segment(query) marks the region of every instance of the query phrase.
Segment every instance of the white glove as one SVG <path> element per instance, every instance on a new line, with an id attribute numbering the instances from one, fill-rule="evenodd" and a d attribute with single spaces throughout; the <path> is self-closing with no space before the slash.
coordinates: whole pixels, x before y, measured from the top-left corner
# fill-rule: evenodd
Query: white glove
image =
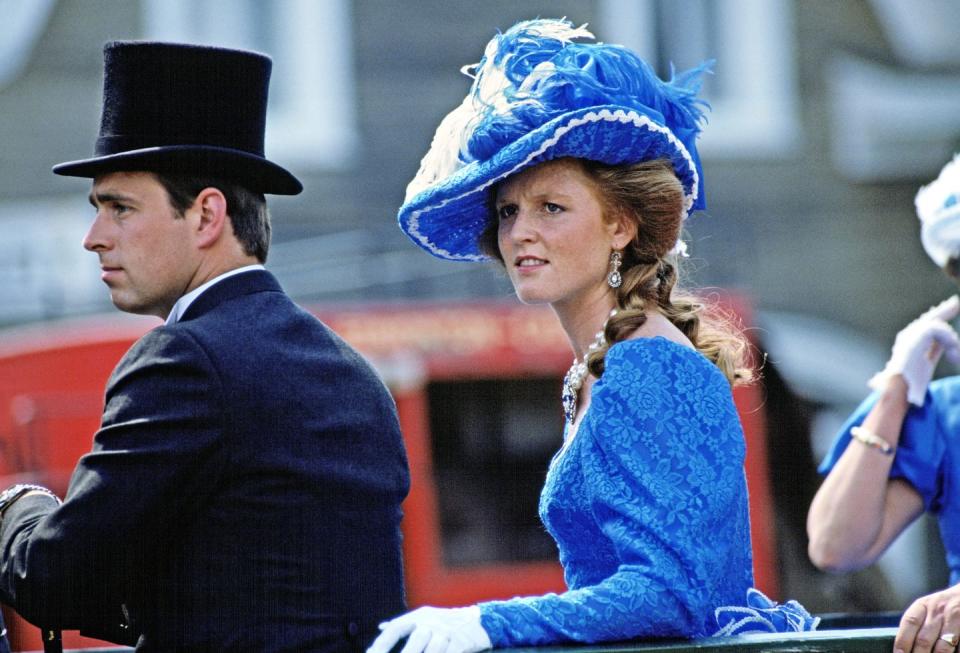
<path id="1" fill-rule="evenodd" d="M 488 635 L 481 625 L 480 612 L 478 605 L 462 608 L 439 608 L 426 606 L 419 608 L 379 625 L 382 632 L 368 648 L 366 653 L 388 653 L 399 640 L 408 635 L 401 653 L 474 653 L 493 647 Z"/>
<path id="2" fill-rule="evenodd" d="M 907 386 L 909 403 L 922 407 L 927 388 L 941 355 L 945 355 L 952 363 L 960 363 L 960 338 L 947 321 L 955 318 L 960 310 L 960 299 L 955 295 L 928 310 L 898 333 L 893 346 L 891 357 L 883 370 L 870 379 L 867 385 L 876 390 L 882 389 L 891 377 L 898 374 L 902 376 Z"/>

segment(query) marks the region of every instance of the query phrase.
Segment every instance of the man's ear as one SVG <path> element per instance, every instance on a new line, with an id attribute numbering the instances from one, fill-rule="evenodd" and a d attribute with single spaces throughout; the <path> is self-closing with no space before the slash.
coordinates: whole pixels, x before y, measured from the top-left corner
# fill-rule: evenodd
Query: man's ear
<path id="1" fill-rule="evenodd" d="M 210 247 L 218 241 L 227 227 L 227 200 L 221 191 L 214 187 L 207 187 L 200 191 L 195 199 L 193 207 L 199 214 L 200 219 L 196 232 L 199 238 L 198 245 L 202 248 Z"/>

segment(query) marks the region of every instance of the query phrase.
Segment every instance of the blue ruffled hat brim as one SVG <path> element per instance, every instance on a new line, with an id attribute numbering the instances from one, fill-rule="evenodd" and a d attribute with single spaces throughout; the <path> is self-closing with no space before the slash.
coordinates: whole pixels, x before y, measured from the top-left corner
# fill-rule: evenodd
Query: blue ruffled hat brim
<path id="1" fill-rule="evenodd" d="M 457 261 L 481 261 L 489 259 L 479 249 L 479 237 L 493 217 L 489 204 L 489 191 L 495 184 L 524 169 L 546 161 L 566 157 L 575 157 L 615 165 L 665 158 L 670 161 L 684 188 L 686 213 L 703 207 L 702 171 L 696 152 L 688 149 L 655 112 L 648 114 L 634 107 L 604 105 L 584 108 L 562 114 L 506 146 L 488 159 L 467 164 L 449 177 L 417 194 L 400 208 L 397 219 L 401 228 L 419 247 L 440 258 Z"/>

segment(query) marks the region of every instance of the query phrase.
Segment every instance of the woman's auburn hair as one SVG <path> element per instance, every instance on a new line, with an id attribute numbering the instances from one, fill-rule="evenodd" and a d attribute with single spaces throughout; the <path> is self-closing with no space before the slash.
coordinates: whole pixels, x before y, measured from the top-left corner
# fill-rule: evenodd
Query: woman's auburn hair
<path id="1" fill-rule="evenodd" d="M 621 165 L 610 165 L 582 159 L 571 159 L 597 185 L 605 219 L 614 220 L 626 215 L 637 222 L 637 236 L 623 249 L 622 284 L 615 291 L 618 312 L 607 321 L 605 328 L 606 345 L 591 352 L 586 359 L 590 372 L 598 378 L 603 374 L 606 353 L 611 345 L 626 339 L 646 322 L 646 310 L 653 305 L 689 339 L 696 349 L 719 368 L 732 386 L 751 382 L 753 378 L 751 347 L 732 314 L 716 305 L 710 305 L 678 286 L 679 272 L 671 252 L 679 238 L 684 216 L 683 187 L 668 160 L 659 159 Z M 478 240 L 482 252 L 502 262 L 497 239 L 498 223 L 494 209 L 495 187 L 490 193 L 491 221 Z"/>

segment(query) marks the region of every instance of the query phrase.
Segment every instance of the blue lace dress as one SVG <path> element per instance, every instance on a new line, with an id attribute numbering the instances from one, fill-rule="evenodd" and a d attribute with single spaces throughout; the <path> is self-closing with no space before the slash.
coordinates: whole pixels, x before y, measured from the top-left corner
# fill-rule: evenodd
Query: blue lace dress
<path id="1" fill-rule="evenodd" d="M 911 484 L 921 496 L 926 510 L 937 517 L 950 573 L 950 586 L 960 582 L 960 377 L 955 376 L 931 382 L 921 407 L 911 406 L 905 417 L 897 449 L 889 477 L 902 479 Z M 872 393 L 857 409 L 842 427 L 830 451 L 818 469 L 823 475 L 831 471 L 851 440 L 850 429 L 861 424 L 877 401 L 878 393 Z"/>
<path id="2" fill-rule="evenodd" d="M 744 471 L 745 442 L 728 383 L 717 367 L 693 350 L 660 337 L 620 341 L 608 350 L 604 375 L 592 387 L 591 403 L 576 434 L 552 460 L 540 501 L 540 517 L 557 544 L 568 592 L 480 604 L 482 624 L 496 647 L 556 643 L 568 641 L 593 642 L 649 637 L 695 637 L 713 634 L 719 629 L 715 608 L 742 604 L 753 581 L 746 485 Z"/>

